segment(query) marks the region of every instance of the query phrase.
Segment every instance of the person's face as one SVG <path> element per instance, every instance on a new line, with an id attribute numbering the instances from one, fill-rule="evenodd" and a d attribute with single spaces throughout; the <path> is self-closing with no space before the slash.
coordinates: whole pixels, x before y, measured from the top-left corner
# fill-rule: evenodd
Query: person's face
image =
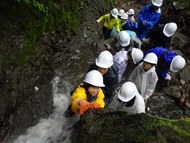
<path id="1" fill-rule="evenodd" d="M 153 65 L 147 62 L 144 62 L 143 65 L 143 69 L 147 71 L 148 70 L 153 67 Z"/>
<path id="2" fill-rule="evenodd" d="M 106 74 L 109 69 L 110 68 L 104 68 L 98 67 L 98 71 L 103 75 Z"/>
<path id="3" fill-rule="evenodd" d="M 100 87 L 98 87 L 92 86 L 88 88 L 88 92 L 89 92 L 91 96 L 96 96 L 98 94 Z"/>

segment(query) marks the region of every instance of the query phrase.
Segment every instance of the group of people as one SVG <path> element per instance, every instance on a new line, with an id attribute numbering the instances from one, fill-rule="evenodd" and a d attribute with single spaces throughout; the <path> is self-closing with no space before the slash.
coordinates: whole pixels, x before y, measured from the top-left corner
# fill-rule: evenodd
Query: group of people
<path id="1" fill-rule="evenodd" d="M 129 9 L 127 13 L 122 9 L 118 11 L 116 8 L 112 9 L 110 13 L 100 17 L 97 21 L 105 20 L 103 27 L 103 33 L 105 39 L 109 38 L 114 26 L 117 31 L 116 38 L 120 46 L 120 51 L 113 54 L 107 50 L 101 52 L 95 60 L 95 63 L 90 66 L 82 84 L 77 87 L 72 94 L 71 110 L 75 113 L 84 114 L 89 109 L 104 108 L 107 103 L 106 107 L 123 110 L 129 113 L 145 113 L 146 102 L 153 93 L 156 87 L 158 80 L 164 81 L 171 80 L 170 72 L 176 72 L 182 69 L 185 65 L 185 59 L 173 51 L 169 50 L 172 35 L 174 34 L 177 29 L 176 23 L 172 22 L 165 24 L 157 24 L 161 14 L 160 6 L 161 6 L 164 0 L 152 0 L 152 3 L 146 6 L 139 12 L 138 17 L 139 19 L 137 23 L 134 17 L 135 13 L 133 9 Z M 118 84 L 122 81 L 124 72 L 127 70 L 128 64 L 137 64 L 136 68 L 132 72 L 122 85 L 120 89 L 113 96 L 113 91 Z M 141 51 L 141 45 L 144 38 L 149 38 L 150 40 L 146 51 Z M 126 27 L 127 22 L 133 25 L 134 32 L 130 29 L 124 29 L 121 27 Z M 106 102 L 106 99 L 111 99 L 112 95 L 113 97 L 110 102 Z"/>

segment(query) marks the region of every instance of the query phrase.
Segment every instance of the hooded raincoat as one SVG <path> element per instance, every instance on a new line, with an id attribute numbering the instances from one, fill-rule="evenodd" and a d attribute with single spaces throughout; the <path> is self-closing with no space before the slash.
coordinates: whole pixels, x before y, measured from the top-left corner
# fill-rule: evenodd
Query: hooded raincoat
<path id="1" fill-rule="evenodd" d="M 158 63 L 156 67 L 156 71 L 159 77 L 160 76 L 164 78 L 166 77 L 168 72 L 170 72 L 170 65 L 172 60 L 176 55 L 177 57 L 177 53 L 176 53 L 173 51 L 171 51 L 167 49 L 161 47 L 158 47 L 150 49 L 144 54 L 147 55 L 147 54 L 152 52 L 156 54 L 158 58 Z"/>
<path id="2" fill-rule="evenodd" d="M 118 101 L 118 96 L 117 94 L 114 96 L 112 101 L 108 107 L 108 108 L 112 108 L 124 111 L 130 113 L 136 114 L 141 113 L 145 113 L 145 105 L 144 101 L 142 97 L 138 92 L 135 96 L 135 100 L 133 105 L 131 106 L 126 106 L 126 103 L 119 100 Z"/>
<path id="3" fill-rule="evenodd" d="M 136 86 L 139 92 L 146 101 L 150 96 L 151 96 L 155 89 L 158 79 L 157 74 L 155 70 L 155 67 L 154 66 L 147 71 L 145 72 L 143 68 L 143 62 L 139 64 L 133 71 L 129 77 L 129 81 L 133 82 Z"/>
<path id="4" fill-rule="evenodd" d="M 88 97 L 85 89 L 83 89 L 85 88 L 80 86 L 76 88 L 72 95 L 72 104 L 71 102 L 72 111 L 76 113 L 79 113 L 79 108 L 78 101 L 82 99 L 86 100 L 87 101 L 88 101 Z M 100 88 L 96 99 L 93 101 L 92 102 L 92 103 L 96 103 L 100 104 L 100 108 L 104 108 L 105 104 L 104 99 L 104 94 L 101 88 Z"/>
<path id="5" fill-rule="evenodd" d="M 147 5 L 140 11 L 138 16 L 139 20 L 138 27 L 136 31 L 137 35 L 141 41 L 144 38 L 149 30 L 149 29 L 153 29 L 152 28 L 158 21 L 161 15 L 161 12 L 160 7 L 158 10 L 154 10 L 152 7 L 152 4 L 148 4 L 150 5 Z M 146 24 L 144 26 L 143 21 L 146 20 Z"/>
<path id="6" fill-rule="evenodd" d="M 123 49 L 116 53 L 113 58 L 115 66 L 116 65 L 118 69 L 118 83 L 120 83 L 122 78 L 123 74 L 124 73 L 128 63 L 127 51 L 125 51 L 124 47 Z"/>

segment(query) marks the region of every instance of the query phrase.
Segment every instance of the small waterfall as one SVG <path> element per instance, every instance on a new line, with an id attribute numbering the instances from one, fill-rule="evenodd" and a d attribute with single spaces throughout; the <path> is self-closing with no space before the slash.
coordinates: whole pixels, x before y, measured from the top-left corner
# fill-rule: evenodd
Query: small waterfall
<path id="1" fill-rule="evenodd" d="M 64 113 L 67 109 L 71 102 L 71 98 L 70 93 L 72 86 L 67 82 L 62 80 L 58 77 L 55 77 L 52 81 L 53 88 L 52 95 L 53 93 L 54 108 L 55 108 L 53 113 L 46 119 L 41 119 L 38 124 L 28 129 L 25 134 L 19 136 L 14 142 L 15 143 L 67 143 L 71 142 L 70 138 L 72 133 L 71 127 L 79 120 L 79 115 L 75 115 L 69 118 L 64 117 Z"/>

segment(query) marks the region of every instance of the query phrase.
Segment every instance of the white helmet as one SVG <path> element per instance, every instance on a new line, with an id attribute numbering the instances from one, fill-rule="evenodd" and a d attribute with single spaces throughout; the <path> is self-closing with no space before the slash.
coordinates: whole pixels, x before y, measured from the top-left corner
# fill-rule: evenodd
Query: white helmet
<path id="1" fill-rule="evenodd" d="M 120 9 L 118 13 L 119 17 L 120 16 L 124 13 L 126 12 L 122 9 Z"/>
<path id="2" fill-rule="evenodd" d="M 118 15 L 118 10 L 119 9 L 115 8 L 111 10 L 111 13 L 113 17 L 117 17 Z"/>
<path id="3" fill-rule="evenodd" d="M 84 81 L 85 82 L 94 86 L 99 87 L 105 87 L 104 83 L 103 82 L 103 76 L 102 75 L 99 71 L 95 70 L 91 70 L 93 71 L 89 71 L 86 75 Z"/>
<path id="4" fill-rule="evenodd" d="M 128 14 L 127 13 L 123 13 L 121 16 L 121 19 L 127 20 L 128 18 Z"/>
<path id="5" fill-rule="evenodd" d="M 160 7 L 162 5 L 163 1 L 164 0 L 152 0 L 152 4 L 155 6 Z"/>
<path id="6" fill-rule="evenodd" d="M 125 47 L 129 45 L 130 43 L 130 38 L 129 34 L 125 31 L 122 31 L 118 33 L 117 38 L 121 46 Z"/>
<path id="7" fill-rule="evenodd" d="M 156 65 L 158 61 L 158 58 L 156 54 L 154 53 L 149 53 L 144 57 L 143 61 L 153 64 L 155 64 Z"/>
<path id="8" fill-rule="evenodd" d="M 98 67 L 104 68 L 108 68 L 112 66 L 113 64 L 113 55 L 108 51 L 103 51 L 99 54 L 98 58 L 96 58 L 95 62 Z"/>
<path id="9" fill-rule="evenodd" d="M 143 59 L 144 54 L 143 53 L 140 49 L 136 48 L 133 48 L 131 52 L 132 59 L 134 63 L 135 64 Z"/>
<path id="10" fill-rule="evenodd" d="M 181 56 L 178 55 L 176 56 L 172 59 L 171 65 L 170 63 L 170 70 L 174 72 L 176 72 L 183 68 L 185 65 L 185 59 Z"/>
<path id="11" fill-rule="evenodd" d="M 177 26 L 176 23 L 172 22 L 168 23 L 164 26 L 163 32 L 164 34 L 165 35 L 168 37 L 171 37 L 175 32 L 177 30 Z"/>
<path id="12" fill-rule="evenodd" d="M 122 86 L 118 93 L 118 97 L 121 101 L 126 102 L 130 101 L 137 93 L 137 89 L 135 84 L 131 82 L 125 82 Z"/>
<path id="13" fill-rule="evenodd" d="M 131 15 L 135 13 L 134 10 L 135 9 L 129 9 L 127 13 L 129 15 Z"/>

